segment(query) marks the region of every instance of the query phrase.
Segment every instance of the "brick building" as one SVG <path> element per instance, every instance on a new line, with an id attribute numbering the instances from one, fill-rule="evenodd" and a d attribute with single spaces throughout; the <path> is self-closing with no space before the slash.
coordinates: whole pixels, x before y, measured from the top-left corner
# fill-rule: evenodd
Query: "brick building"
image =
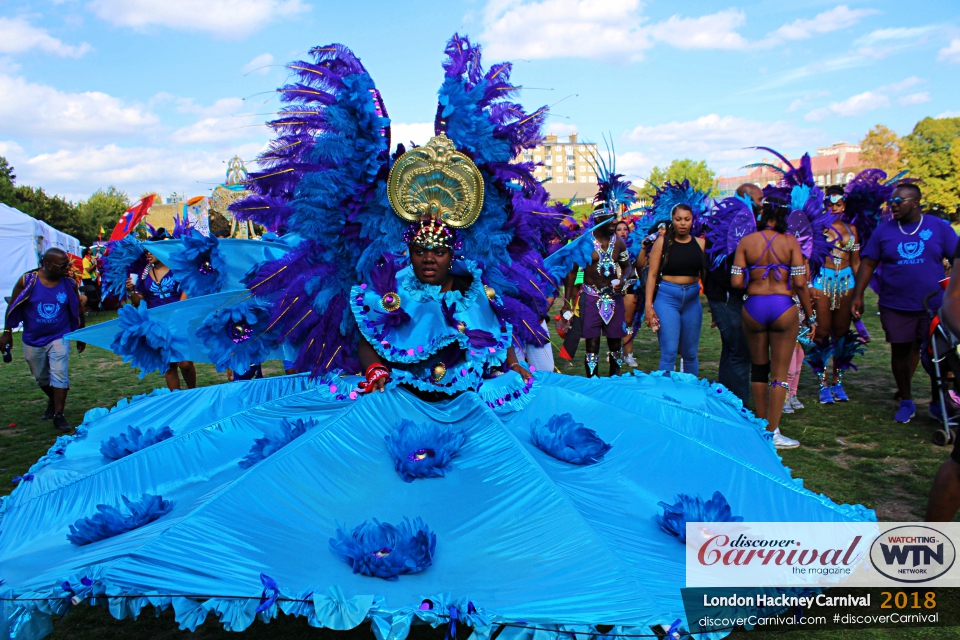
<path id="1" fill-rule="evenodd" d="M 573 200 L 573 205 L 591 202 L 597 191 L 597 176 L 594 167 L 594 158 L 597 153 L 597 145 L 578 141 L 577 134 L 571 134 L 567 140 L 560 140 L 557 135 L 549 134 L 539 146 L 525 150 L 515 159 L 518 161 L 531 162 L 537 165 L 534 171 L 534 177 L 542 182 L 552 197 L 566 201 Z"/>

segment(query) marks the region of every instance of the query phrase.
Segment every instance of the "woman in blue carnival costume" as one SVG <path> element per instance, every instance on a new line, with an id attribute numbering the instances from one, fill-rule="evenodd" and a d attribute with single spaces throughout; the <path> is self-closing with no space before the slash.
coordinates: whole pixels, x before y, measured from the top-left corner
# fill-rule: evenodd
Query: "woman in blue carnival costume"
<path id="1" fill-rule="evenodd" d="M 74 436 L 62 436 L 0 505 L 0 637 L 35 640 L 50 632 L 53 620 L 82 604 L 104 605 L 117 618 L 136 618 L 146 606 L 174 609 L 180 628 L 193 630 L 213 613 L 229 631 L 282 614 L 304 616 L 311 626 L 346 630 L 367 623 L 377 640 L 404 640 L 412 624 L 471 626 L 476 639 L 559 638 L 578 633 L 722 637 L 729 629 L 702 631 L 683 612 L 686 521 L 871 521 L 873 512 L 810 493 L 780 462 L 763 425 L 728 390 L 686 374 L 661 372 L 594 380 L 527 369 L 511 352 L 516 343 L 546 340 L 539 323 L 558 274 L 592 257 L 575 241 L 542 260 L 544 233 L 531 221 L 546 199 L 529 166 L 511 160 L 538 139 L 545 110 L 528 113 L 511 101 L 510 65 L 481 69 L 479 48 L 457 35 L 448 43 L 434 137 L 426 146 L 390 154 L 390 120 L 371 78 L 355 56 L 341 44 L 313 49 L 310 60 L 290 64 L 295 79 L 279 91 L 289 104 L 271 124 L 279 134 L 247 185 L 257 193 L 234 208 L 258 223 L 297 231 L 300 243 L 281 249 L 265 241 L 243 287 L 213 263 L 214 251 L 228 265 L 251 245 L 211 242 L 203 252 L 183 246 L 181 275 L 215 275 L 210 292 L 126 317 L 72 335 L 102 345 L 123 337 L 131 363 L 148 369 L 176 352 L 234 370 L 286 354 L 306 373 L 175 392 L 164 390 L 89 412 Z"/>

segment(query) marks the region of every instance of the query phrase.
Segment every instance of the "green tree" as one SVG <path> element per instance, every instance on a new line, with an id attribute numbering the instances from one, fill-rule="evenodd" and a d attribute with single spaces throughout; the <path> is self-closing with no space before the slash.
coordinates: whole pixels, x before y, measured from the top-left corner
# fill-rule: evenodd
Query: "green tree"
<path id="1" fill-rule="evenodd" d="M 79 203 L 79 210 L 80 225 L 82 229 L 80 239 L 81 243 L 88 246 L 97 240 L 101 226 L 104 230 L 104 237 L 109 238 L 110 233 L 123 213 L 130 207 L 131 203 L 127 194 L 113 186 L 103 189 L 98 189 L 87 201 Z"/>
<path id="2" fill-rule="evenodd" d="M 893 131 L 882 124 L 878 124 L 870 130 L 860 142 L 861 149 L 860 160 L 863 167 L 878 168 L 886 172 L 888 176 L 893 176 L 900 171 L 900 137 Z"/>
<path id="3" fill-rule="evenodd" d="M 904 168 L 909 171 L 909 177 L 921 180 L 921 188 L 923 192 L 923 204 L 928 207 L 941 210 L 954 215 L 960 208 L 960 151 L 956 150 L 960 144 L 960 118 L 927 118 L 919 121 L 911 133 L 901 139 L 901 158 Z"/>
<path id="4" fill-rule="evenodd" d="M 649 202 L 655 192 L 655 187 L 661 187 L 667 182 L 681 182 L 688 179 L 694 188 L 706 192 L 710 195 L 715 195 L 719 192 L 715 173 L 709 168 L 705 160 L 695 161 L 688 159 L 674 159 L 665 170 L 655 166 L 651 170 L 646 182 L 638 190 L 638 194 Z"/>
<path id="5" fill-rule="evenodd" d="M 14 206 L 15 198 L 15 181 L 16 177 L 13 172 L 14 168 L 10 166 L 4 157 L 0 156 L 0 202 L 9 206 Z"/>

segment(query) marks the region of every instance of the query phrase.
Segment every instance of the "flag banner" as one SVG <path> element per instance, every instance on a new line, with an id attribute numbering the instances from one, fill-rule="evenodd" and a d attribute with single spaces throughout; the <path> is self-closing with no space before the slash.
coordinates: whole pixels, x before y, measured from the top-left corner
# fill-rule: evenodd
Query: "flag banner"
<path id="1" fill-rule="evenodd" d="M 151 194 L 136 203 L 123 213 L 111 234 L 109 240 L 113 241 L 122 239 L 135 229 L 140 222 L 147 214 L 154 202 L 156 195 Z"/>

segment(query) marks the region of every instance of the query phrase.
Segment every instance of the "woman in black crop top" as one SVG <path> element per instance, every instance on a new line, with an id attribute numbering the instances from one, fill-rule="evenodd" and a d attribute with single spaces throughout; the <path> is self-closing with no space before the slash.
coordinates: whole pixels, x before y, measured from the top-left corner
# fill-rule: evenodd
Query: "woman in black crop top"
<path id="1" fill-rule="evenodd" d="M 645 310 L 646 322 L 658 335 L 661 354 L 659 370 L 675 371 L 678 352 L 682 359 L 682 371 L 699 375 L 698 350 L 702 319 L 702 308 L 699 297 L 700 291 L 700 280 L 705 270 L 704 239 L 692 237 L 693 215 L 692 210 L 687 204 L 677 204 L 671 214 L 671 226 L 666 235 L 656 241 L 651 251 L 646 293 Z"/>

